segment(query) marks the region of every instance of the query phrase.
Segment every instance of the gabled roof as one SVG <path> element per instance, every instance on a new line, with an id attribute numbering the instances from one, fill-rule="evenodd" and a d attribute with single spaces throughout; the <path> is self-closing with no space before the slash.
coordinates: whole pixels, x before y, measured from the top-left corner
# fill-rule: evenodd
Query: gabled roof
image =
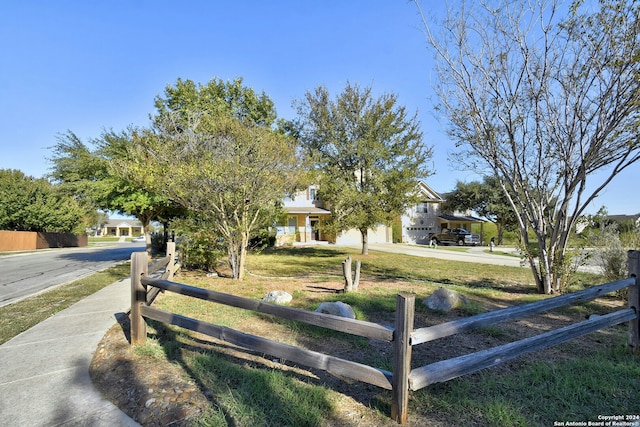
<path id="1" fill-rule="evenodd" d="M 416 190 L 423 200 L 431 202 L 444 202 L 445 200 L 440 194 L 435 191 L 425 183 L 423 181 L 419 181 Z"/>
<path id="2" fill-rule="evenodd" d="M 437 217 L 439 218 L 448 221 L 469 222 L 485 222 L 485 221 L 479 218 L 471 216 L 460 216 L 444 214 L 442 214 Z"/>

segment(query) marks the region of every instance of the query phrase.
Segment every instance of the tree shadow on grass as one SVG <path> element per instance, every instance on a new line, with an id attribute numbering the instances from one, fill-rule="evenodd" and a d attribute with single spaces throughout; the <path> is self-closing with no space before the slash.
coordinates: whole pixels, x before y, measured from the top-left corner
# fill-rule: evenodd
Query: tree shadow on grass
<path id="1" fill-rule="evenodd" d="M 228 426 L 246 425 L 317 426 L 324 425 L 332 416 L 333 404 L 328 395 L 328 390 L 320 384 L 316 375 L 280 360 L 270 358 L 212 338 L 200 338 L 191 333 L 183 333 L 158 322 L 150 322 L 156 332 L 149 337 L 156 339 L 165 353 L 169 362 L 179 365 L 194 382 L 211 403 L 212 409 L 210 414 L 205 414 L 203 419 L 210 421 L 207 417 L 219 418 L 223 413 L 224 421 Z M 340 425 L 350 427 L 349 423 L 341 420 Z M 317 387 L 309 387 L 310 383 Z"/>

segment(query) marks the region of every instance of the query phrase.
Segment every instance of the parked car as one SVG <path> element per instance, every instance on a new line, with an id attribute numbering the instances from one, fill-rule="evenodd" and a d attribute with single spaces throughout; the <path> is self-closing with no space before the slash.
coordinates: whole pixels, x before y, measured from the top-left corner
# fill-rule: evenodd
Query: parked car
<path id="1" fill-rule="evenodd" d="M 130 241 L 135 242 L 146 242 L 146 237 L 144 236 L 137 236 L 139 237 L 135 237 Z"/>
<path id="2" fill-rule="evenodd" d="M 456 244 L 460 246 L 469 245 L 475 246 L 480 244 L 480 235 L 472 233 L 463 228 L 454 228 L 450 229 L 445 229 L 440 233 L 430 234 L 429 239 L 432 243 L 439 244 L 443 243 Z"/>

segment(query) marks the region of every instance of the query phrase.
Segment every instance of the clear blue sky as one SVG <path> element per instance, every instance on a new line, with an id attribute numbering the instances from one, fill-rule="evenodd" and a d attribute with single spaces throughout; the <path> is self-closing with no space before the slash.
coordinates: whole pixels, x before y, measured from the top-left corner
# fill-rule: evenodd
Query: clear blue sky
<path id="1" fill-rule="evenodd" d="M 452 191 L 457 180 L 469 181 L 477 178 L 471 174 L 455 170 L 447 160 L 455 148 L 433 116 L 431 53 L 427 50 L 415 4 L 405 0 L 251 1 L 247 0 L 217 1 L 112 0 L 99 2 L 72 0 L 46 1 L 6 1 L 0 3 L 0 168 L 18 169 L 37 178 L 49 171 L 50 147 L 56 143 L 56 135 L 71 130 L 84 140 L 99 136 L 103 129 L 123 130 L 127 125 L 146 126 L 153 111 L 153 98 L 179 78 L 205 83 L 215 77 L 226 80 L 242 77 L 245 84 L 273 98 L 280 117 L 295 118 L 291 103 L 319 85 L 326 85 L 333 96 L 339 93 L 348 81 L 373 88 L 375 93 L 394 92 L 409 111 L 418 113 L 426 143 L 434 146 L 435 174 L 426 181 L 436 192 Z M 604 204 L 611 214 L 640 212 L 640 198 L 634 187 L 640 176 L 639 165 L 614 181 L 593 206 L 592 213 Z M 423 7 L 437 13 L 444 2 L 423 0 Z"/>

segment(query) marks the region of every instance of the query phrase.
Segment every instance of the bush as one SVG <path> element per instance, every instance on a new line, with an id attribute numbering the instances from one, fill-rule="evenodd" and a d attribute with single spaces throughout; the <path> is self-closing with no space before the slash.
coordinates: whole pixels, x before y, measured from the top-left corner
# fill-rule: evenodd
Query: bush
<path id="1" fill-rule="evenodd" d="M 248 247 L 252 250 L 260 250 L 275 246 L 276 240 L 275 230 L 264 228 L 258 231 L 258 235 L 250 239 Z"/>
<path id="2" fill-rule="evenodd" d="M 179 246 L 182 259 L 181 260 L 182 266 L 188 269 L 201 269 L 207 271 L 214 271 L 219 259 L 223 256 L 224 253 L 220 246 L 216 236 L 208 233 L 201 232 L 192 234 L 182 235 L 179 241 Z"/>
<path id="3" fill-rule="evenodd" d="M 590 234 L 590 239 L 596 248 L 595 256 L 602 270 L 603 275 L 607 281 L 615 281 L 627 277 L 628 273 L 628 268 L 627 263 L 628 257 L 627 252 L 624 248 L 617 228 L 617 224 L 611 223 Z M 617 292 L 618 297 L 627 298 L 628 289 L 626 288 Z"/>
<path id="4" fill-rule="evenodd" d="M 151 233 L 151 253 L 155 254 L 166 253 L 166 244 L 164 236 L 164 233 Z"/>
<path id="5" fill-rule="evenodd" d="M 194 217 L 189 217 L 174 221 L 172 225 L 175 230 L 178 237 L 176 242 L 179 248 L 182 266 L 187 269 L 201 269 L 207 271 L 215 271 L 218 261 L 225 253 L 223 241 L 217 234 L 211 231 L 212 227 L 207 222 Z"/>

